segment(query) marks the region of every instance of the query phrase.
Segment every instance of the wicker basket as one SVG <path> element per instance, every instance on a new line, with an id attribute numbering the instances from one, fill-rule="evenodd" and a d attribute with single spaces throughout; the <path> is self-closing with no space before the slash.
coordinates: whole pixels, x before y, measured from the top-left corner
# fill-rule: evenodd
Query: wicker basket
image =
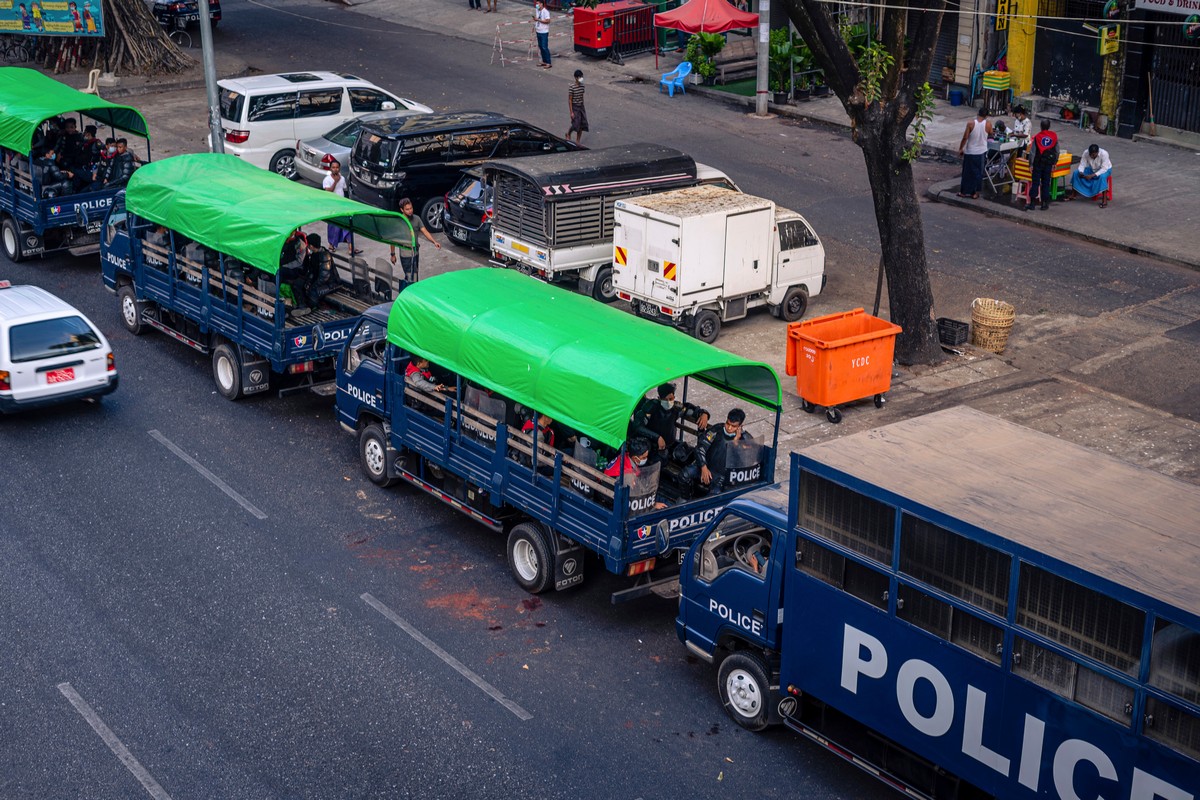
<path id="1" fill-rule="evenodd" d="M 1015 308 L 1007 302 L 989 298 L 976 298 L 972 303 L 972 321 L 971 344 L 982 349 L 998 354 L 1003 353 L 1015 319 Z"/>

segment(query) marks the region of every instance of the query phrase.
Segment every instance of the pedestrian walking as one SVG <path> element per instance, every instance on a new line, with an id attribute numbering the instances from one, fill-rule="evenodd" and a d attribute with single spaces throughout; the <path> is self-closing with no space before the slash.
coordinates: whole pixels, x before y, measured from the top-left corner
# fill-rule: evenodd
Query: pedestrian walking
<path id="1" fill-rule="evenodd" d="M 1053 172 L 1059 158 L 1057 134 L 1051 130 L 1051 120 L 1042 120 L 1039 133 L 1032 138 L 1032 178 L 1029 196 L 1029 201 L 1024 210 L 1028 211 L 1033 209 L 1040 199 L 1040 210 L 1047 210 L 1050 196 L 1050 188 Z"/>
<path id="2" fill-rule="evenodd" d="M 481 0 L 468 0 L 468 7 L 474 10 L 479 10 L 481 7 Z"/>
<path id="3" fill-rule="evenodd" d="M 568 141 L 573 131 L 576 136 L 576 144 L 580 143 L 582 133 L 589 130 L 584 103 L 584 97 L 583 74 L 582 70 L 578 69 L 574 72 L 574 81 L 568 89 L 568 101 L 570 120 L 570 126 L 565 137 Z"/>
<path id="4" fill-rule="evenodd" d="M 419 277 L 419 257 L 420 241 L 418 237 L 422 236 L 437 248 L 441 250 L 441 245 L 429 232 L 419 215 L 414 214 L 412 201 L 408 198 L 403 198 L 398 202 L 399 211 L 406 217 L 412 228 L 412 238 L 410 242 L 401 242 L 391 246 L 390 256 L 392 265 L 396 265 L 398 252 L 404 276 L 403 283 L 398 286 L 398 290 L 402 290 L 406 284 L 417 281 Z"/>
<path id="5" fill-rule="evenodd" d="M 327 171 L 322 183 L 323 189 L 341 197 L 347 197 L 346 181 L 340 170 L 340 163 L 331 154 L 326 154 L 322 160 L 323 165 Z M 331 250 L 336 251 L 342 242 L 350 242 L 350 247 L 352 254 L 362 253 L 354 249 L 351 232 L 332 223 L 327 223 L 327 240 Z"/>
<path id="6" fill-rule="evenodd" d="M 985 157 L 987 152 L 987 140 L 992 135 L 993 129 L 991 122 L 987 120 L 988 114 L 986 107 L 981 106 L 978 110 L 976 118 L 967 123 L 958 151 L 963 160 L 961 183 L 958 197 L 965 198 L 978 199 L 982 186 Z"/>
<path id="7" fill-rule="evenodd" d="M 551 68 L 551 55 L 549 47 L 549 33 L 550 13 L 546 7 L 544 0 L 536 0 L 533 15 L 534 29 L 536 34 L 541 61 L 540 66 L 545 69 Z"/>
<path id="8" fill-rule="evenodd" d="M 484 13 L 490 13 L 497 10 L 498 0 L 487 0 L 487 7 Z"/>

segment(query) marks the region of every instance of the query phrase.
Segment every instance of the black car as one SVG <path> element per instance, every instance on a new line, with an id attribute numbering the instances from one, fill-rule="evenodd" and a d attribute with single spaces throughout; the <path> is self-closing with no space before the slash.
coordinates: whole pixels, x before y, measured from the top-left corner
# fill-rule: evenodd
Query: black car
<path id="1" fill-rule="evenodd" d="M 449 240 L 454 243 L 486 251 L 490 250 L 491 222 L 493 211 L 493 189 L 485 181 L 481 170 L 477 168 L 464 170 L 458 182 L 445 197 L 444 228 Z"/>
<path id="2" fill-rule="evenodd" d="M 445 196 L 457 181 L 462 170 L 493 158 L 508 158 L 581 149 L 577 145 L 522 121 L 490 112 L 468 111 L 429 114 L 365 123 L 351 156 L 351 193 L 355 199 L 386 209 L 396 209 L 399 199 L 410 198 L 429 230 L 443 230 Z"/>
<path id="3" fill-rule="evenodd" d="M 168 30 L 185 28 L 199 20 L 199 5 L 197 0 L 155 0 L 152 12 L 158 23 Z M 215 28 L 222 17 L 220 5 L 220 0 L 209 0 L 211 26 Z"/>

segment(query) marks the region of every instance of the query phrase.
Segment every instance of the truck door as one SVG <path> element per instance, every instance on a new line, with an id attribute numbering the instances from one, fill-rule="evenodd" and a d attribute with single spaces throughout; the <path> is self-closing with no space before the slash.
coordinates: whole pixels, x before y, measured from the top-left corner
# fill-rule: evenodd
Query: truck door
<path id="1" fill-rule="evenodd" d="M 775 641 L 775 614 L 771 609 L 771 588 L 773 572 L 780 568 L 770 558 L 774 545 L 774 535 L 771 530 L 731 512 L 725 515 L 708 536 L 693 552 L 694 559 L 684 591 L 680 614 L 686 626 L 688 640 L 710 654 L 724 635 L 731 635 L 749 642 L 766 646 Z"/>
<path id="2" fill-rule="evenodd" d="M 803 219 L 788 219 L 777 223 L 777 256 L 775 285 L 779 287 L 788 287 L 800 285 L 806 285 L 811 296 L 819 293 L 821 288 L 821 278 L 824 272 L 824 249 L 817 237 Z"/>
<path id="3" fill-rule="evenodd" d="M 773 228 L 773 215 L 769 208 L 726 217 L 723 294 L 728 299 L 764 290 L 771 282 L 771 269 L 772 237 L 768 234 Z"/>
<path id="4" fill-rule="evenodd" d="M 337 405 L 343 419 L 357 419 L 359 408 L 368 409 L 380 415 L 386 415 L 385 361 L 387 346 L 386 325 L 364 317 L 356 327 L 344 351 L 342 358 L 342 369 L 337 379 L 338 389 Z"/>
<path id="5" fill-rule="evenodd" d="M 646 219 L 643 215 L 627 212 L 620 212 L 614 224 L 613 282 L 614 290 L 640 296 L 645 280 L 644 252 L 646 237 Z"/>
<path id="6" fill-rule="evenodd" d="M 678 226 L 661 220 L 647 219 L 647 251 L 644 294 L 660 304 L 674 306 L 678 304 L 680 289 L 681 232 Z"/>

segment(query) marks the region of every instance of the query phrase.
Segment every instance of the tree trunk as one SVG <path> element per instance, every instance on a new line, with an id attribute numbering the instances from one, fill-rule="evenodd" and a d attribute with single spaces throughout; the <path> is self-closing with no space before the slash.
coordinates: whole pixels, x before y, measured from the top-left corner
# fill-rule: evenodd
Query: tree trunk
<path id="1" fill-rule="evenodd" d="M 144 0 L 103 0 L 106 26 L 105 41 L 108 51 L 107 68 L 113 72 L 131 74 L 148 74 L 177 73 L 193 65 L 195 61 L 179 49 L 168 37 L 166 32 L 153 16 Z"/>

